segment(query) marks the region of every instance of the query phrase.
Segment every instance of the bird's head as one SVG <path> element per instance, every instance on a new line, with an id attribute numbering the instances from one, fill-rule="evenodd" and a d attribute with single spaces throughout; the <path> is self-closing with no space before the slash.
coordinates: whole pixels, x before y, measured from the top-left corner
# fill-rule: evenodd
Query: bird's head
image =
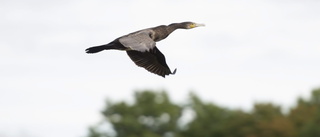
<path id="1" fill-rule="evenodd" d="M 205 24 L 201 24 L 192 22 L 184 22 L 182 23 L 185 29 L 191 29 L 196 27 L 205 26 Z"/>

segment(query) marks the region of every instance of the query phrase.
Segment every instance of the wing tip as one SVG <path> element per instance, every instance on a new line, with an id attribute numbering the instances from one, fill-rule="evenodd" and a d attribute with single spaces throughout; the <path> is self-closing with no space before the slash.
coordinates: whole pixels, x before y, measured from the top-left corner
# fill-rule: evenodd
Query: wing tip
<path id="1" fill-rule="evenodd" d="M 177 69 L 176 67 L 172 73 L 171 72 L 172 75 L 176 74 Z"/>
<path id="2" fill-rule="evenodd" d="M 177 68 L 175 68 L 174 71 L 167 74 L 161 75 L 160 76 L 162 76 L 164 79 L 166 75 L 170 75 L 171 74 L 171 75 L 175 75 L 176 74 Z M 159 75 L 159 74 L 158 75 Z"/>

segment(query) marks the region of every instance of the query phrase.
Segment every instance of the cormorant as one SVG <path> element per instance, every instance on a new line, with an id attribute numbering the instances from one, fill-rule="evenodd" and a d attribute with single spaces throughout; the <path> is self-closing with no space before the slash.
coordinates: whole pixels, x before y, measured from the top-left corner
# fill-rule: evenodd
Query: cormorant
<path id="1" fill-rule="evenodd" d="M 170 74 L 175 74 L 176 68 L 172 73 L 166 62 L 165 57 L 156 46 L 156 42 L 164 39 L 170 34 L 177 29 L 190 29 L 201 26 L 204 26 L 204 24 L 199 24 L 192 22 L 184 22 L 180 23 L 173 23 L 169 25 L 161 25 L 156 27 L 150 28 L 145 29 L 134 32 L 120 37 L 107 44 L 91 47 L 86 49 L 86 53 L 96 53 L 105 50 L 113 49 L 120 50 L 125 50 L 131 59 L 137 66 L 145 68 L 148 71 L 163 77 Z"/>

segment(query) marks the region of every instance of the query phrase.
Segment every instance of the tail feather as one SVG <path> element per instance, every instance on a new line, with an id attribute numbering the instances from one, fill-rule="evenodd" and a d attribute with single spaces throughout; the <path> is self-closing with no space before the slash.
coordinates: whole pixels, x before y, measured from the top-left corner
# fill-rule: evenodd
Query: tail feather
<path id="1" fill-rule="evenodd" d="M 102 46 L 96 46 L 88 48 L 85 50 L 87 54 L 88 53 L 96 53 L 106 49 L 106 46 L 104 45 L 100 45 Z"/>

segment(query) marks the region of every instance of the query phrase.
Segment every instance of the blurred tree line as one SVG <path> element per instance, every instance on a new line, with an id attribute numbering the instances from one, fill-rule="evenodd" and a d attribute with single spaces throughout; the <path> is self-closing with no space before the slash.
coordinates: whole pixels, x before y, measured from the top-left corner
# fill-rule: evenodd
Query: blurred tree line
<path id="1" fill-rule="evenodd" d="M 190 94 L 190 98 L 186 104 L 182 105 L 173 103 L 166 92 L 141 91 L 134 94 L 134 103 L 120 102 L 115 103 L 107 101 L 106 106 L 102 112 L 105 120 L 94 126 L 90 127 L 88 137 L 320 137 L 320 89 L 312 90 L 312 95 L 308 99 L 298 98 L 296 106 L 292 107 L 289 111 L 284 113 L 280 106 L 270 103 L 255 103 L 253 109 L 249 111 L 245 111 L 237 109 L 230 109 L 219 106 L 209 102 L 203 102 L 199 97 L 194 94 Z M 108 122 L 114 132 L 110 132 L 110 127 L 104 125 Z"/>

